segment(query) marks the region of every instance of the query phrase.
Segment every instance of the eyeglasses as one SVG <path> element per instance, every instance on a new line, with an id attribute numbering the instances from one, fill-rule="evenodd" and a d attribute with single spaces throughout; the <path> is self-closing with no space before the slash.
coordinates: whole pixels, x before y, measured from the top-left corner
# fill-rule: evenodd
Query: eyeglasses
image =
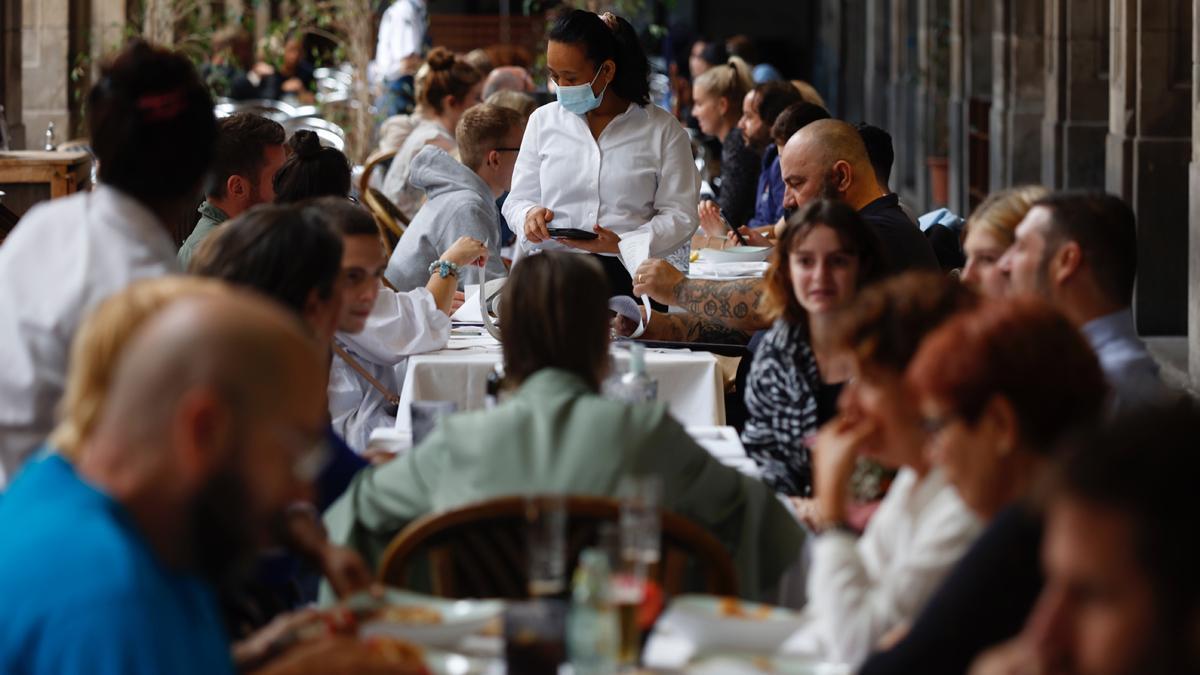
<path id="1" fill-rule="evenodd" d="M 497 152 L 519 152 L 521 148 L 513 147 L 498 147 L 493 149 Z"/>
<path id="2" fill-rule="evenodd" d="M 293 464 L 293 470 L 297 479 L 305 483 L 314 481 L 326 464 L 333 451 L 328 439 L 324 433 L 314 436 L 284 425 L 280 425 L 273 428 L 278 438 L 292 448 L 296 454 L 296 458 Z"/>
<path id="3" fill-rule="evenodd" d="M 957 419 L 952 415 L 944 415 L 940 416 L 923 416 L 921 420 L 921 428 L 927 435 L 932 436 L 936 435 L 942 431 Z"/>

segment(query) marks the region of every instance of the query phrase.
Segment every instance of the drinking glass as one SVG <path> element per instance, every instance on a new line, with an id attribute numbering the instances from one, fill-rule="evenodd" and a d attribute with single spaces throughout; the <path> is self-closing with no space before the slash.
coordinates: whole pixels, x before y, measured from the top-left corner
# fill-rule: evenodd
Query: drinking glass
<path id="1" fill-rule="evenodd" d="M 559 600 L 536 599 L 529 601 L 508 603 L 504 613 L 504 628 L 506 672 L 524 675 L 557 675 L 560 666 L 566 659 L 565 628 L 567 611 L 566 602 Z"/>
<path id="2" fill-rule="evenodd" d="M 412 401 L 410 405 L 410 424 L 412 432 L 412 446 L 416 447 L 436 426 L 439 419 L 457 411 L 457 403 L 453 401 L 432 401 Z"/>
<path id="3" fill-rule="evenodd" d="M 645 598 L 645 589 L 654 566 L 660 561 L 661 521 L 660 508 L 662 488 L 661 478 L 655 474 L 625 477 L 619 487 L 620 507 L 619 533 L 621 560 L 613 576 L 611 587 L 613 603 L 618 611 L 620 642 L 618 662 L 625 669 L 637 666 L 641 643 L 641 634 L 638 617 Z"/>
<path id="4" fill-rule="evenodd" d="M 619 487 L 620 501 L 620 535 L 622 556 L 624 560 L 648 567 L 658 563 L 660 554 L 661 532 L 660 506 L 662 489 L 661 477 L 657 475 L 639 475 L 623 478 Z"/>
<path id="5" fill-rule="evenodd" d="M 534 597 L 566 596 L 566 532 L 567 514 L 565 497 L 561 495 L 538 495 L 526 497 L 525 506 L 529 566 L 528 571 L 529 594 Z"/>

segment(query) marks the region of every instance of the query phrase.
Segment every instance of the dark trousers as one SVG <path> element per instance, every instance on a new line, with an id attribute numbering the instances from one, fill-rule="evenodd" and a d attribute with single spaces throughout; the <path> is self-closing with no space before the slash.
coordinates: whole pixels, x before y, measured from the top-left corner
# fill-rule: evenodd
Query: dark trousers
<path id="1" fill-rule="evenodd" d="M 593 254 L 593 258 L 600 262 L 609 283 L 609 297 L 620 296 L 634 297 L 640 301 L 633 293 L 633 280 L 619 257 Z M 654 311 L 667 312 L 667 307 L 651 299 L 651 306 Z"/>

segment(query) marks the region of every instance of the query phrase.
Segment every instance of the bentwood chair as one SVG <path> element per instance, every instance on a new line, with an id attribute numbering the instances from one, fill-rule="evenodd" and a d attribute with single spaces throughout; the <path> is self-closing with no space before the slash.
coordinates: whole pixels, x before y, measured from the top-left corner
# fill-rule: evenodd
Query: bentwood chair
<path id="1" fill-rule="evenodd" d="M 396 155 L 395 150 L 373 155 L 365 166 L 359 181 L 359 193 L 365 206 L 372 212 L 381 228 L 381 233 L 385 241 L 389 257 L 396 244 L 407 228 L 409 221 L 398 207 L 379 190 L 370 186 L 370 179 L 376 168 L 391 160 Z"/>
<path id="2" fill-rule="evenodd" d="M 420 567 L 427 567 L 429 589 L 434 595 L 451 598 L 528 598 L 525 500 L 523 496 L 495 498 L 421 518 L 399 533 L 383 554 L 377 577 L 383 584 L 406 588 L 414 585 L 414 573 Z M 661 524 L 662 540 L 657 581 L 667 598 L 687 591 L 732 596 L 737 595 L 737 583 L 732 559 L 723 545 L 701 527 L 680 515 L 663 511 Z M 620 507 L 618 500 L 603 497 L 567 496 L 567 572 L 573 570 L 583 549 L 597 544 L 601 524 L 618 522 Z"/>

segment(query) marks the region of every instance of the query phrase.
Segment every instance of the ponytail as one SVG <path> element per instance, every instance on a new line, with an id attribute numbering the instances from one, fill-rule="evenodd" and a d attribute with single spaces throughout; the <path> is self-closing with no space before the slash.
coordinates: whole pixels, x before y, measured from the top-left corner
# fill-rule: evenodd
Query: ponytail
<path id="1" fill-rule="evenodd" d="M 610 87 L 617 95 L 639 105 L 644 106 L 650 103 L 649 63 L 635 30 L 626 19 L 607 14 L 608 21 L 593 13 L 583 10 L 575 10 L 559 18 L 547 36 L 550 41 L 582 46 L 588 59 L 598 68 L 605 60 L 612 60 L 616 67 L 616 73 Z"/>
<path id="2" fill-rule="evenodd" d="M 750 67 L 739 57 L 734 56 L 729 58 L 728 62 L 723 65 L 717 65 L 706 71 L 695 79 L 694 85 L 713 96 L 725 99 L 729 102 L 729 108 L 731 112 L 736 111 L 735 116 L 740 114 L 742 100 L 753 87 Z"/>

